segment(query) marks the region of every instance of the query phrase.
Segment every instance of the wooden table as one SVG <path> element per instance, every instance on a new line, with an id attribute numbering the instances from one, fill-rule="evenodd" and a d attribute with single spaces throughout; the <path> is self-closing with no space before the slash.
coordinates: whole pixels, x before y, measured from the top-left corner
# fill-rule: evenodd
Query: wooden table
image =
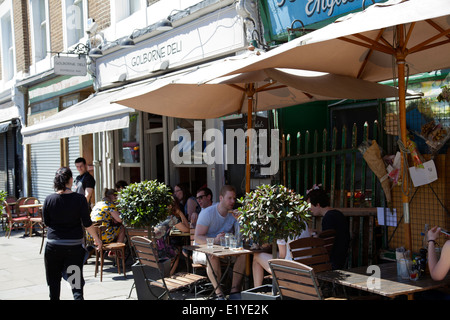
<path id="1" fill-rule="evenodd" d="M 394 298 L 398 296 L 406 295 L 410 301 L 414 298 L 414 293 L 443 287 L 450 284 L 450 273 L 443 281 L 436 281 L 432 279 L 428 273 L 417 280 L 404 280 L 397 276 L 397 267 L 395 263 L 386 263 L 372 266 L 379 267 L 379 275 L 375 272 L 367 267 L 361 267 L 344 270 L 338 270 L 322 272 L 317 274 L 318 279 L 369 292 L 390 298 Z"/>
<path id="2" fill-rule="evenodd" d="M 21 208 L 42 208 L 43 206 L 43 204 L 41 203 L 35 203 L 33 204 L 28 204 L 18 206 Z"/>
<path id="3" fill-rule="evenodd" d="M 254 251 L 241 248 L 237 249 L 232 249 L 218 245 L 214 245 L 209 249 L 206 243 L 201 245 L 196 245 L 184 246 L 184 248 L 188 250 L 201 252 L 206 254 L 206 258 L 207 264 L 211 267 L 212 273 L 215 279 L 216 279 L 216 283 L 220 286 L 228 271 L 230 267 L 231 262 L 231 258 L 245 254 L 250 254 Z M 225 258 L 227 262 L 226 270 L 222 275 L 221 279 L 219 280 L 211 266 L 209 258 L 209 254 L 210 255 L 220 258 Z M 210 297 L 214 293 L 217 288 L 216 286 L 212 292 L 211 291 Z"/>

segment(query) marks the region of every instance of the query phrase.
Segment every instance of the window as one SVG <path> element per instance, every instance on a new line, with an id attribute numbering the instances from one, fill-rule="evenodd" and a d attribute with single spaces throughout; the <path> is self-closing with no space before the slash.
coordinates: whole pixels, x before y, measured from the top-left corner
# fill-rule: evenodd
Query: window
<path id="1" fill-rule="evenodd" d="M 141 0 L 116 0 L 115 2 L 116 16 L 116 21 L 119 21 L 124 19 L 130 16 L 141 9 Z"/>
<path id="2" fill-rule="evenodd" d="M 140 130 L 139 125 L 139 113 L 131 113 L 129 117 L 129 127 L 124 129 L 119 130 L 119 134 L 121 141 L 122 146 L 120 158 L 122 163 L 140 163 L 140 138 L 139 134 Z"/>
<path id="3" fill-rule="evenodd" d="M 48 15 L 47 4 L 46 0 L 31 0 L 32 20 L 33 42 L 34 62 L 37 62 L 47 57 L 48 45 Z"/>
<path id="4" fill-rule="evenodd" d="M 2 46 L 2 53 L 1 51 L 2 58 L 2 62 L 3 78 L 6 82 L 12 79 L 14 75 L 14 56 L 13 43 L 12 26 L 11 15 L 9 10 L 5 15 L 1 17 L 1 24 Z"/>
<path id="5" fill-rule="evenodd" d="M 85 0 L 65 0 L 63 10 L 64 10 L 63 14 L 64 20 L 65 33 L 66 37 L 66 43 L 67 49 L 74 45 L 80 42 L 80 40 L 84 37 L 85 29 L 85 20 L 86 22 L 85 13 L 86 13 L 85 6 Z"/>

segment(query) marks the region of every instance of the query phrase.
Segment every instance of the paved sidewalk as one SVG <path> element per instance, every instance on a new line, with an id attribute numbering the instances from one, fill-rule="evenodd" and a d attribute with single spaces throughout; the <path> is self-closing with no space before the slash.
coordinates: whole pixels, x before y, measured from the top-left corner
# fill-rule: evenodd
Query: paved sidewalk
<path id="1" fill-rule="evenodd" d="M 20 230 L 19 231 L 13 230 L 9 240 L 5 235 L 4 231 L 0 231 L 0 300 L 49 300 L 49 293 L 45 277 L 44 256 L 45 242 L 42 254 L 39 254 L 41 240 L 41 236 L 24 237 L 24 231 Z M 103 280 L 101 283 L 98 274 L 96 278 L 94 277 L 95 265 L 95 256 L 90 258 L 84 268 L 84 276 L 86 283 L 84 289 L 84 296 L 85 300 L 127 300 L 131 288 L 133 284 L 133 276 L 129 263 L 127 266 L 126 279 L 122 274 L 118 275 L 116 267 L 113 267 L 111 260 L 105 259 L 105 265 L 103 273 Z M 62 279 L 61 286 L 61 300 L 73 300 L 72 293 L 67 282 Z M 136 291 L 134 289 L 129 300 L 137 300 Z"/>

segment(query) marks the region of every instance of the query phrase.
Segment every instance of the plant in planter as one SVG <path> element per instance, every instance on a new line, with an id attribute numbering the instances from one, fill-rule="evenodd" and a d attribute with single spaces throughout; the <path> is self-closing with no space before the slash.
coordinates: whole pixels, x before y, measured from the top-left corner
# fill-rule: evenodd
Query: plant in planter
<path id="1" fill-rule="evenodd" d="M 3 200 L 4 202 L 7 196 L 7 193 L 5 191 L 1 190 L 0 191 L 0 212 L 3 211 Z"/>
<path id="2" fill-rule="evenodd" d="M 172 204 L 173 200 L 172 194 L 170 188 L 166 185 L 155 180 L 151 180 L 130 184 L 119 192 L 117 207 L 121 213 L 122 220 L 130 227 L 143 228 L 148 228 L 148 234 L 150 238 L 154 227 L 167 218 L 170 211 L 168 207 Z M 143 300 L 150 299 L 151 295 L 148 287 L 145 281 L 145 274 L 150 274 L 154 272 L 150 267 L 136 263 L 132 267 L 133 276 L 134 276 L 137 295 L 139 300 Z M 165 262 L 161 262 L 164 269 L 170 271 L 170 259 Z"/>
<path id="3" fill-rule="evenodd" d="M 309 219 L 309 205 L 304 199 L 302 195 L 296 194 L 293 190 L 281 185 L 261 185 L 238 201 L 243 205 L 239 209 L 240 213 L 239 220 L 241 227 L 241 232 L 244 238 L 260 245 L 268 243 L 272 245 L 272 250 L 273 258 L 276 258 L 276 253 L 277 247 L 276 243 L 277 239 L 285 239 L 299 237 L 305 228 L 305 224 Z"/>
<path id="4" fill-rule="evenodd" d="M 169 213 L 168 206 L 171 205 L 173 200 L 170 188 L 166 185 L 155 180 L 145 181 L 131 184 L 119 192 L 117 207 L 121 213 L 122 219 L 130 226 L 142 228 L 147 227 L 151 229 L 159 223 L 167 218 Z"/>

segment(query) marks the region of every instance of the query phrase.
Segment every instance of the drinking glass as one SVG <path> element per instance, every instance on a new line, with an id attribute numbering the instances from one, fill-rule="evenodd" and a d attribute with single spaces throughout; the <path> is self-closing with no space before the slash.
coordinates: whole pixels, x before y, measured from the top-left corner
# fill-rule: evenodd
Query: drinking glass
<path id="1" fill-rule="evenodd" d="M 207 240 L 207 248 L 212 248 L 214 243 L 214 238 L 209 238 L 205 239 Z"/>

